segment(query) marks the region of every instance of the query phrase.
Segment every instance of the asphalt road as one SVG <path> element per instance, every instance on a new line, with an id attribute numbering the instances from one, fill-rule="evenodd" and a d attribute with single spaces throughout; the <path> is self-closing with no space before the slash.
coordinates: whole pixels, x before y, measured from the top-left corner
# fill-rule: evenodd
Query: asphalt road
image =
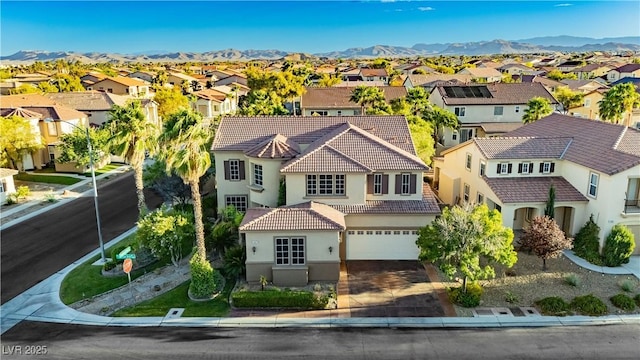
<path id="1" fill-rule="evenodd" d="M 2 335 L 2 359 L 152 359 L 156 360 L 167 359 L 330 359 L 368 360 L 385 359 L 492 359 L 598 359 L 636 359 L 640 350 L 640 325 L 618 325 L 571 327 L 479 329 L 374 329 L 370 328 L 308 329 L 297 328 L 279 329 L 149 327 L 126 328 L 122 327 L 97 327 L 78 325 L 29 322 L 22 322 Z M 41 356 L 33 355 L 37 350 L 47 353 Z M 32 352 L 31 357 L 26 357 L 26 351 Z"/>
<path id="2" fill-rule="evenodd" d="M 99 246 L 93 197 L 82 197 L 4 230 L 1 235 L 1 300 L 3 304 L 39 282 L 95 249 Z M 103 237 L 105 243 L 121 234 L 135 225 L 138 215 L 133 172 L 98 187 L 99 205 Z M 148 207 L 155 208 L 161 204 L 161 199 L 151 192 L 145 191 Z"/>

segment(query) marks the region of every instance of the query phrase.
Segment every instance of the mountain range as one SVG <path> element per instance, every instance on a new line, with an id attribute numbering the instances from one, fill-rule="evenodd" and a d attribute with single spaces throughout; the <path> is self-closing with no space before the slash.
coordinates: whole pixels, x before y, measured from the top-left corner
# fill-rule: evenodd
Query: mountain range
<path id="1" fill-rule="evenodd" d="M 584 37 L 561 36 L 541 37 L 513 41 L 503 40 L 481 41 L 482 42 L 416 44 L 411 47 L 379 45 L 313 54 L 301 54 L 305 58 L 334 58 L 350 59 L 367 58 L 391 58 L 446 55 L 475 55 L 508 54 L 603 51 L 612 52 L 640 52 L 640 37 L 625 37 L 597 39 Z M 271 60 L 283 59 L 292 53 L 280 50 L 251 50 L 226 49 L 206 52 L 169 52 L 161 50 L 142 51 L 131 54 L 105 53 L 96 52 L 84 53 L 68 51 L 59 51 L 55 52 L 35 50 L 24 50 L 8 56 L 0 57 L 0 60 L 7 64 L 18 64 L 61 59 L 86 63 L 105 62 L 188 62 Z"/>

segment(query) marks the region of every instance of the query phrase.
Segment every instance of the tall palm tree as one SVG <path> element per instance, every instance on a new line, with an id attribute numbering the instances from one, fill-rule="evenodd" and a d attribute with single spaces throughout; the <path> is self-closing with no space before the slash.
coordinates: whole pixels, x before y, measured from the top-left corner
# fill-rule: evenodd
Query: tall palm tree
<path id="1" fill-rule="evenodd" d="M 139 101 L 135 100 L 130 102 L 124 106 L 114 105 L 109 113 L 110 119 L 107 126 L 111 134 L 109 141 L 109 146 L 112 152 L 116 155 L 121 156 L 133 167 L 138 204 L 139 215 L 142 215 L 146 210 L 143 180 L 143 165 L 146 152 L 155 153 L 157 149 L 157 139 L 159 129 L 145 115 Z"/>
<path id="2" fill-rule="evenodd" d="M 599 104 L 599 113 L 602 119 L 613 122 L 618 123 L 622 120 L 624 113 L 627 112 L 628 116 L 626 126 L 629 126 L 633 108 L 640 104 L 640 97 L 632 83 L 625 83 L 614 86 L 605 93 L 603 98 Z"/>
<path id="3" fill-rule="evenodd" d="M 553 111 L 549 100 L 545 98 L 541 97 L 533 97 L 527 104 L 527 108 L 524 110 L 524 114 L 522 119 L 525 124 L 531 123 L 551 114 Z"/>
<path id="4" fill-rule="evenodd" d="M 362 115 L 366 114 L 366 110 L 367 105 L 371 105 L 375 104 L 379 102 L 385 102 L 384 94 L 380 88 L 366 86 L 362 86 L 357 86 L 352 92 L 350 99 L 350 101 L 360 104 L 362 109 Z"/>
<path id="5" fill-rule="evenodd" d="M 164 126 L 164 130 L 160 137 L 160 142 L 162 146 L 161 157 L 167 165 L 167 173 L 173 171 L 183 179 L 184 183 L 190 185 L 193 202 L 197 252 L 200 259 L 206 259 L 206 254 L 201 196 L 199 186 L 199 179 L 212 166 L 207 146 L 212 136 L 211 131 L 202 125 L 202 116 L 191 110 L 181 110 L 168 116 Z"/>
<path id="6" fill-rule="evenodd" d="M 408 90 L 407 92 L 406 99 L 407 103 L 411 106 L 411 110 L 413 115 L 418 115 L 423 112 L 427 111 L 431 109 L 431 105 L 428 99 L 429 95 L 426 90 L 422 87 L 416 87 Z"/>

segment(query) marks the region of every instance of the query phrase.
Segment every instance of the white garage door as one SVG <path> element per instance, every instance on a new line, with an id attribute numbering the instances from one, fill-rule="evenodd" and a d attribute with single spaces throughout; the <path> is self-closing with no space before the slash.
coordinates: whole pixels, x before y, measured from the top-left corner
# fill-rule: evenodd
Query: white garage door
<path id="1" fill-rule="evenodd" d="M 399 229 L 401 230 L 348 230 L 346 238 L 346 254 L 347 260 L 418 260 L 419 251 L 415 242 L 417 238 L 417 230 Z"/>

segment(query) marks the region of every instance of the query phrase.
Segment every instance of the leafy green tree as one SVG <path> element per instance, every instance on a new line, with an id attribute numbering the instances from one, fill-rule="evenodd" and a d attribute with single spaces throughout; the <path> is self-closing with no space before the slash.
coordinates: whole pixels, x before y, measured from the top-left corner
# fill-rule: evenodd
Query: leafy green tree
<path id="1" fill-rule="evenodd" d="M 59 73 L 53 76 L 52 81 L 53 85 L 57 87 L 59 92 L 67 92 L 86 91 L 82 85 L 79 77 L 68 74 Z"/>
<path id="2" fill-rule="evenodd" d="M 240 107 L 240 113 L 250 116 L 263 115 L 284 115 L 289 113 L 282 104 L 282 100 L 277 97 L 273 92 L 269 92 L 265 90 L 259 90 L 255 91 L 251 90 L 241 102 Z"/>
<path id="3" fill-rule="evenodd" d="M 336 85 L 340 83 L 341 82 L 341 78 L 337 76 L 333 76 L 326 74 L 321 74 L 320 78 L 318 81 L 318 86 L 321 87 L 331 87 Z"/>
<path id="4" fill-rule="evenodd" d="M 88 131 L 92 149 L 92 157 L 90 157 L 87 140 L 87 130 L 75 127 L 72 132 L 61 136 L 61 144 L 58 146 L 60 150 L 60 156 L 55 160 L 60 163 L 76 162 L 78 167 L 83 167 L 89 165 L 92 159 L 94 164 L 99 162 L 108 152 L 109 131 L 103 128 L 99 129 L 89 128 Z"/>
<path id="5" fill-rule="evenodd" d="M 537 216 L 532 219 L 529 228 L 525 229 L 521 241 L 522 245 L 527 248 L 532 250 L 539 258 L 543 259 L 543 270 L 547 270 L 546 260 L 550 258 L 556 258 L 560 256 L 563 250 L 572 248 L 572 240 L 566 238 L 564 233 L 553 219 L 547 216 Z"/>
<path id="6" fill-rule="evenodd" d="M 496 210 L 489 211 L 487 205 L 483 204 L 470 208 L 463 208 L 459 206 L 444 209 L 442 215 L 425 227 L 420 229 L 417 244 L 420 249 L 419 260 L 428 261 L 439 267 L 447 276 L 453 279 L 457 275 L 462 276 L 463 280 L 462 290 L 466 292 L 468 279 L 473 281 L 495 277 L 495 270 L 492 263 L 497 263 L 510 267 L 514 265 L 517 260 L 517 254 L 512 246 L 513 234 L 512 229 L 502 226 L 502 215 Z"/>
<path id="7" fill-rule="evenodd" d="M 554 92 L 554 96 L 563 107 L 563 111 L 566 115 L 568 113 L 569 109 L 581 105 L 584 98 L 584 94 L 580 92 L 575 91 L 575 92 L 566 87 L 560 87 Z"/>
<path id="8" fill-rule="evenodd" d="M 37 86 L 37 87 L 40 92 L 47 93 L 56 93 L 59 91 L 57 87 L 48 82 L 40 82 Z"/>
<path id="9" fill-rule="evenodd" d="M 433 135 L 433 127 L 430 123 L 419 117 L 411 115 L 407 117 L 408 121 L 408 125 L 411 135 L 418 157 L 423 160 L 425 164 L 430 165 L 435 151 Z"/>
<path id="10" fill-rule="evenodd" d="M 599 113 L 602 119 L 616 123 L 620 123 L 622 120 L 625 113 L 627 113 L 628 117 L 626 122 L 626 126 L 630 126 L 630 121 L 632 114 L 633 108 L 640 105 L 640 96 L 632 83 L 623 83 L 612 87 L 605 93 L 603 98 L 599 104 Z"/>
<path id="11" fill-rule="evenodd" d="M 42 92 L 37 88 L 30 84 L 23 84 L 13 89 L 9 90 L 10 94 L 15 95 L 20 94 L 24 94 L 37 93 Z"/>
<path id="12" fill-rule="evenodd" d="M 156 91 L 154 98 L 154 100 L 158 105 L 158 114 L 162 119 L 166 118 L 169 114 L 185 109 L 189 109 L 189 101 L 187 97 L 182 94 L 180 90 L 176 87 L 170 89 L 163 88 Z"/>
<path id="13" fill-rule="evenodd" d="M 138 228 L 136 235 L 137 240 L 144 246 L 148 248 L 155 257 L 160 259 L 169 258 L 174 265 L 178 266 L 181 259 L 193 248 L 194 238 L 193 220 L 190 214 L 163 206 L 160 208 L 145 215 L 137 222 Z"/>
<path id="14" fill-rule="evenodd" d="M 628 227 L 621 224 L 617 224 L 612 228 L 611 232 L 606 238 L 602 253 L 604 264 L 610 267 L 615 267 L 629 262 L 629 260 L 635 248 L 635 242 L 634 235 Z"/>
<path id="15" fill-rule="evenodd" d="M 577 79 L 577 75 L 573 73 L 564 73 L 559 70 L 555 69 L 550 71 L 546 74 L 547 79 L 548 78 L 556 81 L 560 81 L 566 79 L 575 80 Z"/>
<path id="16" fill-rule="evenodd" d="M 427 111 L 431 111 L 431 105 L 428 99 L 429 95 L 426 90 L 422 87 L 415 87 L 407 90 L 407 94 L 405 98 L 411 109 L 411 113 L 414 115 L 419 115 Z"/>
<path id="17" fill-rule="evenodd" d="M 433 132 L 434 142 L 441 143 L 441 135 L 445 128 L 456 130 L 459 128 L 459 122 L 457 116 L 452 112 L 434 105 L 429 111 L 425 112 L 422 116 L 422 118 L 432 123 L 433 128 Z"/>
<path id="18" fill-rule="evenodd" d="M 250 108 L 254 101 L 262 101 L 267 93 L 269 101 L 273 102 L 271 109 L 284 109 L 284 100 L 292 100 L 302 95 L 305 91 L 304 84 L 306 79 L 306 75 L 300 76 L 296 76 L 292 71 L 268 72 L 250 66 L 246 71 L 248 85 L 251 90 L 245 100 L 244 109 Z M 258 108 L 265 108 L 261 104 Z"/>
<path id="19" fill-rule="evenodd" d="M 527 106 L 528 107 L 524 110 L 523 119 L 524 124 L 531 123 L 551 114 L 554 111 L 549 100 L 545 98 L 541 97 L 534 97 L 528 101 Z"/>
<path id="20" fill-rule="evenodd" d="M 168 81 L 168 76 L 166 72 L 164 71 L 160 71 L 156 73 L 151 82 L 152 86 L 156 92 L 165 89 L 165 85 Z"/>
<path id="21" fill-rule="evenodd" d="M 191 190 L 193 203 L 197 253 L 202 261 L 206 261 L 206 252 L 202 211 L 202 203 L 199 186 L 200 177 L 206 173 L 210 166 L 211 162 L 207 147 L 212 136 L 211 131 L 203 126 L 201 115 L 190 110 L 182 110 L 172 114 L 166 119 L 163 132 L 160 137 L 160 157 L 166 164 L 166 170 L 168 174 L 173 171 L 182 178 L 185 184 L 189 184 Z"/>
<path id="22" fill-rule="evenodd" d="M 135 183 L 138 202 L 139 215 L 142 216 L 146 211 L 146 206 L 144 193 L 143 170 L 143 165 L 147 151 L 152 154 L 156 152 L 157 148 L 157 139 L 159 134 L 159 130 L 145 115 L 139 101 L 132 101 L 124 106 L 114 104 L 112 108 L 109 112 L 110 119 L 107 125 L 110 133 L 109 146 L 112 152 L 116 155 L 123 157 L 131 165 L 134 170 Z"/>
<path id="23" fill-rule="evenodd" d="M 378 69 L 383 69 L 387 68 L 390 64 L 390 63 L 387 59 L 377 58 L 371 64 L 371 68 Z"/>
<path id="24" fill-rule="evenodd" d="M 393 114 L 398 115 L 412 115 L 411 107 L 407 102 L 405 97 L 401 97 L 403 98 L 397 98 L 390 101 L 391 110 Z"/>
<path id="25" fill-rule="evenodd" d="M 372 107 L 377 104 L 385 102 L 384 93 L 380 88 L 361 85 L 356 87 L 352 92 L 350 97 L 350 101 L 359 104 L 362 108 L 361 112 L 363 115 L 367 113 L 367 106 Z"/>
<path id="26" fill-rule="evenodd" d="M 18 116 L 4 117 L 0 117 L 0 166 L 7 167 L 23 171 L 23 166 L 22 159 L 24 155 L 29 154 L 44 147 L 44 140 L 39 132 L 35 131 L 28 120 Z"/>

